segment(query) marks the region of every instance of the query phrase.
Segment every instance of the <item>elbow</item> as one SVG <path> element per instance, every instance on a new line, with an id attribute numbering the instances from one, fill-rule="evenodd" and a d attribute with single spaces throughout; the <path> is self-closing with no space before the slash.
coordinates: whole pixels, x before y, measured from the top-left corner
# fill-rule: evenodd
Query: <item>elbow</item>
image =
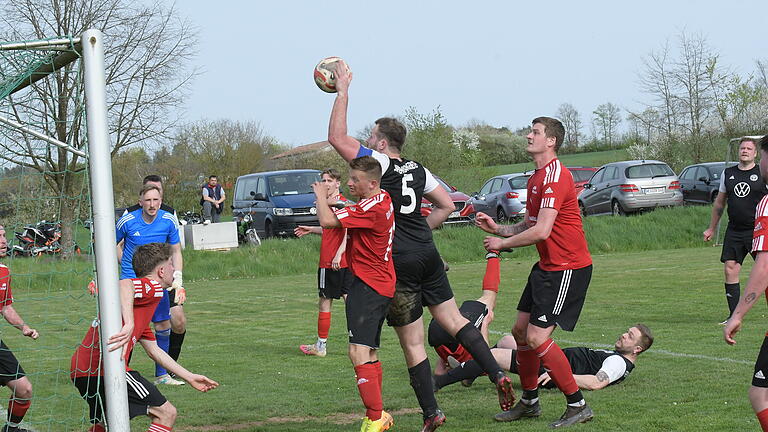
<path id="1" fill-rule="evenodd" d="M 342 142 L 346 135 L 347 134 L 341 133 L 332 129 L 330 131 L 329 129 L 328 142 L 335 148 L 337 148 L 341 142 Z"/>

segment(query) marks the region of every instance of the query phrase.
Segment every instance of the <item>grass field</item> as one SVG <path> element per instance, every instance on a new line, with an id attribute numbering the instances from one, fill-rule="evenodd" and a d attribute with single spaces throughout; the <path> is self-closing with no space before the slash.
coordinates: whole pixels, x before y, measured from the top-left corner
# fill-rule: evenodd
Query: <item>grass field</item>
<path id="1" fill-rule="evenodd" d="M 610 346 L 621 332 L 638 321 L 653 328 L 657 340 L 651 350 L 639 358 L 638 366 L 624 384 L 585 394 L 596 413 L 594 421 L 577 429 L 599 431 L 714 431 L 759 429 L 746 399 L 753 362 L 765 329 L 765 306 L 759 304 L 748 318 L 735 348 L 723 343 L 718 324 L 726 315 L 718 247 L 638 252 L 617 252 L 594 255 L 595 270 L 587 302 L 575 333 L 555 332 L 562 345 Z M 203 395 L 186 386 L 179 388 L 162 387 L 163 393 L 179 408 L 176 431 L 321 431 L 358 430 L 363 410 L 356 391 L 353 372 L 346 355 L 343 305 L 335 304 L 328 356 L 324 359 L 301 356 L 297 345 L 313 341 L 316 318 L 316 293 L 314 272 L 252 279 L 213 280 L 188 283 L 191 299 L 186 308 L 190 326 L 181 359 L 191 370 L 206 374 L 222 383 L 219 389 Z M 66 371 L 72 346 L 81 339 L 89 323 L 95 301 L 73 289 L 67 295 L 27 296 L 19 289 L 16 308 L 43 332 L 33 351 L 31 342 L 5 327 L 2 338 L 13 348 L 32 377 L 37 397 L 28 416 L 36 430 L 62 431 L 81 430 L 85 407 L 68 381 Z M 542 430 L 563 411 L 563 398 L 555 391 L 543 391 L 544 416 L 515 425 L 495 424 L 491 417 L 498 409 L 494 388 L 482 378 L 471 388 L 455 386 L 440 390 L 438 398 L 449 422 L 440 430 L 467 431 L 520 428 Z M 380 356 L 385 370 L 384 407 L 395 414 L 395 430 L 419 430 L 421 421 L 395 334 L 385 327 Z M 512 254 L 504 257 L 499 306 L 491 330 L 496 338 L 508 330 L 514 319 L 516 303 L 533 259 Z M 459 301 L 478 297 L 484 264 L 481 259 L 471 262 L 453 263 L 449 275 Z M 152 367 L 139 348 L 132 365 L 146 376 L 152 376 Z M 133 431 L 146 430 L 147 419 L 139 418 L 133 421 Z"/>

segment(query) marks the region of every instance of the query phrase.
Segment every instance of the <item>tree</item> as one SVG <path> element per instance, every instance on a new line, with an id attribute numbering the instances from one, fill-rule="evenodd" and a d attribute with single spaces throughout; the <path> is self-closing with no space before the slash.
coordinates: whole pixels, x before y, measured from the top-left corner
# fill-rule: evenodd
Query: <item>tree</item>
<path id="1" fill-rule="evenodd" d="M 569 103 L 564 103 L 559 106 L 556 116 L 562 121 L 566 131 L 564 143 L 565 146 L 570 147 L 578 147 L 581 134 L 582 123 L 580 115 L 574 106 Z"/>
<path id="2" fill-rule="evenodd" d="M 183 105 L 186 87 L 195 73 L 186 67 L 194 54 L 197 41 L 195 32 L 188 23 L 178 18 L 174 7 L 166 8 L 160 2 L 147 6 L 142 3 L 125 0 L 61 0 L 53 2 L 41 0 L 0 0 L 0 29 L 5 40 L 28 40 L 80 34 L 89 27 L 101 30 L 105 36 L 105 59 L 109 129 L 113 156 L 130 145 L 157 143 L 166 138 L 178 121 L 174 110 Z M 24 124 L 32 124 L 40 131 L 79 150 L 85 147 L 85 134 L 83 130 L 83 88 L 78 64 L 74 62 L 12 97 L 14 113 L 17 121 Z M 43 173 L 53 193 L 64 198 L 60 212 L 62 223 L 62 243 L 71 245 L 72 223 L 76 216 L 76 202 L 67 198 L 75 195 L 76 179 L 85 169 L 83 159 L 62 149 L 52 150 L 31 145 L 27 137 L 5 131 L 5 140 L 0 143 L 0 158 Z"/>
<path id="3" fill-rule="evenodd" d="M 595 111 L 593 111 L 593 123 L 595 127 L 595 135 L 599 134 L 602 142 L 612 148 L 617 131 L 618 126 L 621 122 L 622 119 L 620 109 L 618 106 L 609 102 L 604 104 L 599 105 Z"/>

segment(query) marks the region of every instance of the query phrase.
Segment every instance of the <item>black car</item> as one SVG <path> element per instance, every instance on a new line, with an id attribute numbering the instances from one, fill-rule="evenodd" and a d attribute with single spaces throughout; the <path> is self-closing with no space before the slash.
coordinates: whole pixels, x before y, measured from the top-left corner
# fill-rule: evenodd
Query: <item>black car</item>
<path id="1" fill-rule="evenodd" d="M 683 198 L 686 203 L 698 203 L 707 204 L 715 201 L 721 181 L 720 177 L 725 168 L 736 165 L 736 162 L 707 162 L 688 166 L 682 170 L 679 176 Z"/>

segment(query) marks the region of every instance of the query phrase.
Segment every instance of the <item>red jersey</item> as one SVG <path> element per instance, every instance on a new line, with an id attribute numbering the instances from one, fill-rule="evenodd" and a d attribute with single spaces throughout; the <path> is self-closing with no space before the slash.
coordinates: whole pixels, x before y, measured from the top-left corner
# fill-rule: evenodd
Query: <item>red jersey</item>
<path id="1" fill-rule="evenodd" d="M 586 267 L 592 263 L 582 225 L 573 178 L 569 170 L 561 164 L 556 157 L 545 166 L 535 171 L 528 181 L 527 188 L 528 193 L 526 206 L 529 223 L 535 224 L 541 208 L 551 208 L 558 211 L 550 235 L 547 239 L 536 244 L 540 257 L 539 266 L 542 270 L 549 271 L 571 270 Z"/>
<path id="2" fill-rule="evenodd" d="M 124 358 L 126 362 L 126 370 L 130 370 L 128 366 L 128 360 L 135 344 L 142 339 L 155 340 L 154 334 L 150 328 L 149 324 L 156 308 L 163 296 L 163 289 L 158 282 L 145 278 L 133 278 L 134 290 L 134 302 L 133 306 L 134 322 L 134 328 L 131 338 L 124 348 Z M 71 360 L 71 378 L 103 375 L 101 368 L 101 358 L 99 336 L 99 320 L 95 319 L 81 343 L 77 348 Z"/>
<path id="3" fill-rule="evenodd" d="M 13 303 L 13 298 L 11 288 L 11 278 L 9 268 L 3 264 L 0 264 L 0 312 L 4 307 Z"/>
<path id="4" fill-rule="evenodd" d="M 390 298 L 394 296 L 395 288 L 395 275 L 394 266 L 391 258 L 392 252 L 392 241 L 395 228 L 394 217 L 394 211 L 389 194 L 384 190 L 373 197 L 361 200 L 357 204 L 335 211 L 336 215 L 343 227 L 348 229 L 348 241 L 347 245 L 349 264 L 351 272 L 381 295 Z"/>
<path id="5" fill-rule="evenodd" d="M 754 254 L 757 252 L 763 252 L 768 251 L 768 241 L 766 241 L 766 237 L 768 234 L 768 195 L 765 195 L 759 202 L 756 207 L 754 226 L 752 248 L 751 252 Z"/>
<path id="6" fill-rule="evenodd" d="M 329 228 L 327 229 L 323 229 L 321 241 L 320 252 L 319 268 L 324 268 L 328 269 L 332 268 L 332 262 L 346 234 L 346 229 L 342 228 Z M 344 268 L 348 267 L 346 252 L 341 255 L 340 268 Z M 347 201 L 340 193 L 338 196 L 339 200 Z"/>

